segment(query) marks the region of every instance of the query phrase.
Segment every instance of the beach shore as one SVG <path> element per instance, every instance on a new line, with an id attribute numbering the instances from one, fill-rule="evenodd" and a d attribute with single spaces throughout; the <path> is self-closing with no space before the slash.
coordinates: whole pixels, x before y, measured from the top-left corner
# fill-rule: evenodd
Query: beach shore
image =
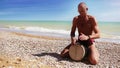
<path id="1" fill-rule="evenodd" d="M 89 62 L 85 60 L 80 62 L 76 62 L 70 59 L 66 58 L 61 58 L 59 54 L 63 49 L 65 47 L 70 43 L 70 39 L 62 38 L 53 37 L 47 36 L 38 36 L 27 34 L 12 32 L 6 31 L 2 31 L 1 29 L 0 34 L 0 68 L 120 68 L 120 43 L 101 41 L 97 40 L 95 43 L 98 50 L 100 54 L 100 59 L 98 64 L 97 65 L 93 65 L 89 64 Z"/>

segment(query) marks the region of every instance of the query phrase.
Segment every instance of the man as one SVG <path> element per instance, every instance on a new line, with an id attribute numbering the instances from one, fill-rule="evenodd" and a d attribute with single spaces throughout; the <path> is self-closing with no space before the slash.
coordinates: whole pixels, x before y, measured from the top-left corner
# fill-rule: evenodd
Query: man
<path id="1" fill-rule="evenodd" d="M 66 47 L 61 53 L 61 56 L 64 57 L 69 56 L 68 53 L 69 55 L 69 50 L 70 46 L 74 46 L 76 42 L 76 41 L 84 45 L 88 50 L 88 56 L 87 54 L 88 59 L 92 65 L 93 63 L 94 65 L 98 63 L 99 58 L 99 54 L 97 49 L 96 48 L 94 43 L 94 39 L 99 38 L 100 36 L 100 31 L 99 31 L 97 23 L 94 17 L 90 15 L 87 14 L 88 8 L 84 2 L 81 2 L 78 6 L 78 11 L 80 15 L 79 15 L 75 17 L 74 17 L 72 26 L 71 31 L 71 35 L 70 33 L 71 37 L 71 44 Z M 79 35 L 78 37 L 78 41 L 75 37 L 75 33 L 77 27 Z"/>

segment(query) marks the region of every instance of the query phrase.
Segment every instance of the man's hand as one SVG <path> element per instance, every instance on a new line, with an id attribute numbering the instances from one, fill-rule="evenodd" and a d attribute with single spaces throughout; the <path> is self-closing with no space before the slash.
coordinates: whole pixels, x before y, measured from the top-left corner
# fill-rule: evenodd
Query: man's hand
<path id="1" fill-rule="evenodd" d="M 85 41 L 83 40 L 88 40 L 89 38 L 89 37 L 82 33 L 81 34 L 79 37 L 80 40 Z"/>

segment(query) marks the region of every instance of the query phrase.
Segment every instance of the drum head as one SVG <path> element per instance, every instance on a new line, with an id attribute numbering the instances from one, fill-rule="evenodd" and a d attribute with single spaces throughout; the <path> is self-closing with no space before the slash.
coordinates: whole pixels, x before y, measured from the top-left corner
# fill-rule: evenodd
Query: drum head
<path id="1" fill-rule="evenodd" d="M 85 50 L 83 46 L 84 45 L 77 44 L 75 45 L 71 45 L 70 49 L 69 50 L 69 54 L 71 58 L 72 59 L 76 61 L 80 61 L 85 55 Z"/>

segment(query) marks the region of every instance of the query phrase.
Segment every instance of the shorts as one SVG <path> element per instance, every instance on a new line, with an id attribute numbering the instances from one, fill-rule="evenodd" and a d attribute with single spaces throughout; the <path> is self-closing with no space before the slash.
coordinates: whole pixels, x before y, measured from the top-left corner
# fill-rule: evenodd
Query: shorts
<path id="1" fill-rule="evenodd" d="M 78 40 L 77 39 L 76 43 L 80 43 L 82 45 L 86 47 L 84 48 L 87 48 L 91 45 L 93 44 L 94 40 L 95 39 L 89 39 L 84 41 Z M 70 43 L 66 48 L 65 46 L 65 49 L 69 49 L 71 45 Z"/>

